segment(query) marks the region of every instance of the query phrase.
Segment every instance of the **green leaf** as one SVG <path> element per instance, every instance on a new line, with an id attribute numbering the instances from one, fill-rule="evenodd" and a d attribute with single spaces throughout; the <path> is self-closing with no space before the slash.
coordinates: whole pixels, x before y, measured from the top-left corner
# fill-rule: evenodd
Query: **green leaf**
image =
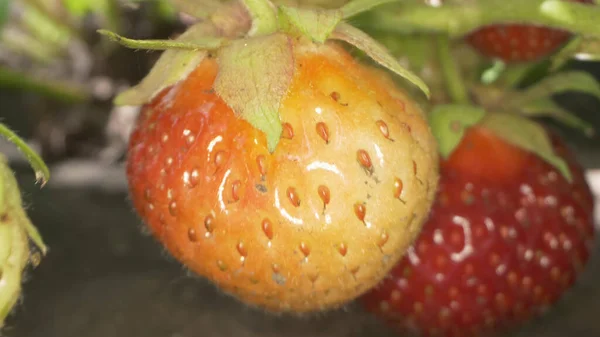
<path id="1" fill-rule="evenodd" d="M 192 50 L 168 49 L 162 54 L 146 77 L 137 85 L 119 94 L 114 101 L 114 105 L 142 105 L 148 102 L 157 94 L 164 89 L 175 84 L 189 75 L 206 56 L 206 50 Z M 213 39 L 211 36 L 216 36 L 216 31 L 213 25 L 202 22 L 191 27 L 175 41 L 179 43 L 196 43 L 193 41 L 205 41 Z M 203 47 L 216 47 L 218 38 L 214 38 L 213 44 Z M 201 49 L 202 45 L 198 45 L 198 49 Z"/>
<path id="2" fill-rule="evenodd" d="M 550 98 L 544 98 L 534 101 L 520 108 L 523 115 L 531 117 L 542 117 L 547 116 L 570 127 L 581 130 L 586 136 L 591 137 L 595 134 L 594 127 L 589 123 L 579 118 L 567 110 L 561 107 L 554 101 Z"/>
<path id="3" fill-rule="evenodd" d="M 266 134 L 269 151 L 273 152 L 278 144 L 282 130 L 282 126 L 279 114 L 280 103 L 287 91 L 293 77 L 294 65 L 291 41 L 289 37 L 281 33 L 257 37 L 250 39 L 236 41 L 220 50 L 218 59 L 219 65 L 219 72 L 214 84 L 215 91 L 236 113 L 255 127 Z"/>
<path id="4" fill-rule="evenodd" d="M 303 35 L 310 37 L 314 42 L 324 43 L 342 19 L 342 13 L 338 10 L 311 10 L 285 6 L 279 6 L 280 24 L 284 31 L 298 31 Z"/>
<path id="5" fill-rule="evenodd" d="M 551 141 L 545 130 L 541 125 L 526 118 L 512 114 L 504 113 L 489 113 L 481 120 L 479 124 L 497 135 L 509 143 L 531 152 L 537 155 L 545 161 L 556 168 L 568 181 L 572 181 L 572 175 L 566 162 L 559 156 L 554 153 Z"/>
<path id="6" fill-rule="evenodd" d="M 41 188 L 46 184 L 50 177 L 50 172 L 48 168 L 41 157 L 32 149 L 12 130 L 2 123 L 0 123 L 0 135 L 6 138 L 10 142 L 16 145 L 18 149 L 22 152 L 32 167 L 35 173 L 36 182 L 41 183 Z"/>
<path id="7" fill-rule="evenodd" d="M 484 117 L 486 113 L 484 109 L 476 106 L 457 104 L 449 104 L 445 105 L 438 105 L 434 107 L 430 113 L 430 126 L 433 134 L 437 140 L 440 154 L 443 158 L 447 158 L 460 143 L 467 128 L 476 124 Z"/>
<path id="8" fill-rule="evenodd" d="M 403 67 L 394 56 L 392 56 L 386 48 L 378 42 L 373 39 L 367 34 L 356 28 L 343 22 L 337 26 L 332 35 L 332 38 L 344 41 L 356 47 L 365 53 L 375 61 L 386 68 L 407 80 L 418 87 L 429 99 L 430 95 L 430 90 L 423 80 L 409 70 Z"/>
<path id="9" fill-rule="evenodd" d="M 567 92 L 578 92 L 588 94 L 600 99 L 600 85 L 591 74 L 583 71 L 570 71 L 566 72 L 560 72 L 546 77 L 523 91 L 516 93 L 511 100 L 507 103 L 516 108 L 528 103 L 552 96 L 552 95 Z"/>
<path id="10" fill-rule="evenodd" d="M 213 37 L 208 37 L 198 36 L 194 38 L 182 38 L 174 40 L 153 40 L 149 39 L 143 40 L 138 40 L 126 38 L 108 30 L 100 29 L 97 32 L 102 35 L 107 37 L 111 40 L 131 49 L 160 50 L 169 50 L 173 49 L 190 50 L 212 50 L 216 49 L 222 45 L 224 39 Z"/>
<path id="11" fill-rule="evenodd" d="M 247 36 L 254 36 L 271 34 L 277 30 L 277 18 L 274 5 L 268 0 L 241 0 L 249 12 L 252 18 L 252 26 Z"/>
<path id="12" fill-rule="evenodd" d="M 568 62 L 569 60 L 574 59 L 580 61 L 600 61 L 600 37 L 596 36 L 575 36 L 551 58 L 552 65 L 551 66 L 551 70 L 556 70 Z"/>

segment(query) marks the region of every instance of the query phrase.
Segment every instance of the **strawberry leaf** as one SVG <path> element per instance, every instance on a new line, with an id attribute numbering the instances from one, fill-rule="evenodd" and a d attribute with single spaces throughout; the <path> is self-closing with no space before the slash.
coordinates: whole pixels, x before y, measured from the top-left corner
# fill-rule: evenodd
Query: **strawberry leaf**
<path id="1" fill-rule="evenodd" d="M 333 32 L 331 38 L 344 41 L 356 47 L 365 53 L 375 61 L 386 68 L 407 80 L 418 87 L 429 99 L 430 95 L 430 91 L 428 87 L 418 76 L 402 66 L 394 56 L 392 56 L 386 48 L 378 42 L 373 39 L 367 34 L 360 30 L 346 23 L 342 22 L 336 28 Z"/>
<path id="2" fill-rule="evenodd" d="M 148 102 L 163 89 L 175 84 L 188 75 L 202 61 L 207 52 L 201 49 L 207 45 L 198 44 L 197 50 L 168 49 L 164 51 L 149 73 L 139 84 L 119 94 L 114 101 L 114 105 L 141 105 Z M 194 43 L 198 41 L 207 41 L 207 36 L 216 36 L 216 31 L 212 25 L 205 23 L 200 23 L 193 26 L 180 36 L 175 42 L 182 43 Z M 208 47 L 217 47 L 216 39 L 211 38 Z M 162 41 L 167 43 L 170 41 Z"/>
<path id="3" fill-rule="evenodd" d="M 550 98 L 544 98 L 531 102 L 528 104 L 521 107 L 520 110 L 523 115 L 531 117 L 540 117 L 547 116 L 573 128 L 580 129 L 586 136 L 591 137 L 595 134 L 594 127 L 589 123 L 579 118 L 570 112 L 560 106 Z"/>
<path id="4" fill-rule="evenodd" d="M 287 36 L 281 33 L 271 34 L 250 39 L 235 41 L 221 50 L 218 58 L 219 66 L 219 72 L 214 84 L 215 91 L 236 113 L 255 127 L 266 134 L 269 151 L 273 152 L 278 143 L 283 128 L 279 116 L 279 109 L 281 101 L 286 93 L 293 77 L 294 65 L 291 42 Z"/>
<path id="5" fill-rule="evenodd" d="M 600 61 L 600 38 L 592 36 L 575 36 L 551 58 L 551 70 L 556 70 L 572 59 L 580 61 Z"/>
<path id="6" fill-rule="evenodd" d="M 268 0 L 241 0 L 246 7 L 252 18 L 252 25 L 248 35 L 253 36 L 264 35 L 272 33 L 277 30 L 277 18 L 274 5 Z"/>
<path id="7" fill-rule="evenodd" d="M 572 175 L 565 161 L 559 156 L 555 154 L 550 139 L 542 126 L 524 117 L 506 113 L 489 113 L 481 120 L 479 124 L 491 131 L 509 143 L 531 152 L 535 154 L 554 167 L 570 182 L 572 181 Z"/>
<path id="8" fill-rule="evenodd" d="M 466 129 L 471 126 L 476 124 L 485 116 L 486 112 L 481 108 L 475 106 L 458 104 L 449 104 L 445 105 L 436 105 L 430 113 L 430 126 L 433 134 L 437 140 L 440 154 L 443 158 L 447 158 L 460 143 Z"/>
<path id="9" fill-rule="evenodd" d="M 571 71 L 567 72 L 561 72 L 547 77 L 541 80 L 532 86 L 523 91 L 517 93 L 509 103 L 512 106 L 517 107 L 528 102 L 534 101 L 551 96 L 555 94 L 574 91 L 588 94 L 600 99 L 600 85 L 591 74 L 583 71 Z"/>
<path id="10" fill-rule="evenodd" d="M 283 30 L 287 32 L 292 32 L 297 31 L 301 34 L 307 36 L 316 42 L 324 43 L 342 19 L 342 12 L 338 10 L 313 10 L 303 9 L 285 6 L 280 6 L 279 11 L 280 25 Z"/>

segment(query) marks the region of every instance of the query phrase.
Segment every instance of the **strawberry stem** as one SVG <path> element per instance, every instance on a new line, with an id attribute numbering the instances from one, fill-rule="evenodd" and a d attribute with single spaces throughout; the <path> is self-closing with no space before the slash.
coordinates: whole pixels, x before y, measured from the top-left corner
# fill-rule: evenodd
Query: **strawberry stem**
<path id="1" fill-rule="evenodd" d="M 34 170 L 37 182 L 40 182 L 42 187 L 46 184 L 50 176 L 50 172 L 48 168 L 41 157 L 32 149 L 12 130 L 2 123 L 0 123 L 0 135 L 5 137 L 9 141 L 16 145 L 17 147 L 25 156 Z"/>
<path id="2" fill-rule="evenodd" d="M 466 104 L 469 103 L 469 96 L 461 73 L 451 53 L 450 40 L 446 35 L 439 35 L 437 38 L 437 43 L 438 57 L 448 92 L 454 103 Z"/>

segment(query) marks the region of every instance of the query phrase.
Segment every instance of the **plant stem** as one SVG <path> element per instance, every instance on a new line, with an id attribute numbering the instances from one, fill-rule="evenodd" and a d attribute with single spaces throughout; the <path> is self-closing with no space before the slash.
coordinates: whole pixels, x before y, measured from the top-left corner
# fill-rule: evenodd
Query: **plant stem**
<path id="1" fill-rule="evenodd" d="M 454 103 L 466 104 L 469 103 L 469 98 L 467 90 L 459 68 L 454 59 L 451 53 L 450 46 L 450 39 L 445 34 L 440 34 L 437 38 L 437 46 L 439 63 L 442 71 L 448 92 Z"/>
<path id="2" fill-rule="evenodd" d="M 595 6 L 578 3 L 574 3 L 557 0 L 489 0 L 457 5 L 450 4 L 438 7 L 410 4 L 401 4 L 394 10 L 373 10 L 370 25 L 377 29 L 386 31 L 406 33 L 415 32 L 444 32 L 453 38 L 462 36 L 473 30 L 485 25 L 504 23 L 528 23 L 568 30 L 575 33 L 590 35 L 600 35 L 600 26 L 598 22 L 600 15 L 600 6 Z"/>
<path id="3" fill-rule="evenodd" d="M 35 172 L 36 180 L 41 183 L 42 187 L 46 184 L 50 177 L 50 172 L 48 168 L 42 158 L 32 149 L 12 130 L 2 123 L 0 123 L 0 136 L 2 136 L 10 142 L 12 142 L 24 155 L 28 161 Z M 0 165 L 2 165 L 1 161 Z"/>
<path id="4" fill-rule="evenodd" d="M 80 103 L 87 101 L 91 98 L 91 94 L 84 88 L 68 83 L 37 78 L 30 74 L 12 70 L 4 67 L 0 67 L 0 87 L 11 88 L 31 91 L 69 104 Z"/>

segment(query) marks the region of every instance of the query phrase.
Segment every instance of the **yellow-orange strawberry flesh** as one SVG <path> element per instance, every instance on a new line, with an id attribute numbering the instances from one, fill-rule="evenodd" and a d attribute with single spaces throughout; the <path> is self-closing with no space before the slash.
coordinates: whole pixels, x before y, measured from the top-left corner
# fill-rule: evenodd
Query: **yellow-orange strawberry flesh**
<path id="1" fill-rule="evenodd" d="M 437 184 L 437 164 L 435 144 L 422 113 L 411 98 L 395 88 L 391 80 L 379 72 L 358 64 L 342 49 L 329 44 L 321 45 L 295 42 L 295 73 L 289 91 L 281 104 L 280 115 L 284 127 L 281 140 L 273 153 L 268 152 L 265 135 L 237 116 L 211 89 L 219 69 L 215 59 L 207 58 L 181 83 L 164 91 L 145 107 L 131 139 L 127 171 L 133 203 L 153 232 L 175 257 L 191 269 L 245 302 L 271 310 L 304 312 L 339 306 L 363 293 L 383 278 L 416 236 L 429 210 Z"/>

